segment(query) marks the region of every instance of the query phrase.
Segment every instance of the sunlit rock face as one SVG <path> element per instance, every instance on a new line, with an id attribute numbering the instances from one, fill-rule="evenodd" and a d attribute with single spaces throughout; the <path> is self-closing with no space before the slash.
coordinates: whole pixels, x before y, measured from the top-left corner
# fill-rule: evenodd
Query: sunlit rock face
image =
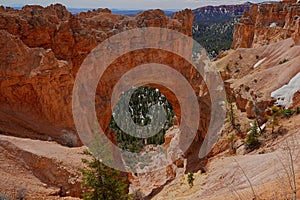
<path id="1" fill-rule="evenodd" d="M 191 35 L 191 30 L 187 29 L 192 23 L 192 13 L 188 10 L 176 14 L 177 18 L 181 20 L 167 18 L 162 11 L 156 10 L 138 14 L 135 18 L 124 16 L 111 14 L 109 10 L 105 9 L 100 9 L 76 15 L 69 13 L 64 6 L 57 4 L 45 8 L 38 6 L 26 6 L 21 10 L 6 9 L 2 8 L 0 13 L 1 45 L 1 104 L 2 110 L 7 110 L 6 114 L 14 118 L 16 126 L 4 125 L 3 129 L 18 134 L 17 128 L 26 129 L 21 122 L 27 123 L 28 135 L 37 131 L 36 137 L 52 137 L 57 140 L 64 129 L 74 132 L 71 108 L 71 98 L 74 79 L 77 71 L 84 59 L 95 46 L 106 39 L 110 36 L 122 31 L 126 30 L 150 25 L 155 26 L 169 27 L 186 33 Z M 49 133 L 46 126 L 52 126 L 56 133 Z M 20 117 L 14 116 L 13 113 L 17 113 Z M 18 124 L 16 117 L 20 120 Z M 21 117 L 23 114 L 28 117 Z M 37 119 L 37 121 L 30 119 Z M 38 123 L 40 127 L 36 125 Z"/>
<path id="2" fill-rule="evenodd" d="M 249 12 L 245 12 L 239 23 L 235 24 L 234 39 L 232 46 L 234 49 L 239 48 L 247 48 L 259 46 L 268 44 L 276 42 L 292 37 L 297 45 L 299 44 L 299 24 L 298 20 L 300 12 L 300 4 L 293 0 L 291 1 L 285 1 L 271 4 L 269 3 L 257 5 L 252 5 Z"/>
<path id="3" fill-rule="evenodd" d="M 156 194 L 165 185 L 176 178 L 185 173 L 186 165 L 186 159 L 181 155 L 183 155 L 179 148 L 178 149 L 180 132 L 179 127 L 175 126 L 168 130 L 165 136 L 165 142 L 162 146 L 167 149 L 165 153 L 171 162 L 171 163 L 162 168 L 153 171 L 142 173 L 130 173 L 128 177 L 131 183 L 129 188 L 129 192 L 135 195 L 136 198 L 143 198 L 152 196 Z M 158 156 L 152 156 L 152 161 L 147 168 L 151 168 L 156 169 L 158 162 L 161 166 L 165 165 L 164 163 L 168 162 L 168 160 L 162 159 Z M 151 152 L 159 152 L 160 146 L 154 146 L 150 145 L 145 148 L 143 152 L 147 152 L 147 150 L 151 149 Z"/>
<path id="4" fill-rule="evenodd" d="M 19 137 L 25 137 L 50 141 L 54 140 L 66 146 L 81 146 L 82 142 L 77 135 L 72 114 L 72 97 L 74 82 L 78 71 L 85 58 L 99 44 L 114 35 L 132 29 L 146 27 L 158 27 L 171 29 L 192 37 L 192 26 L 194 17 L 192 11 L 188 9 L 175 13 L 173 19 L 167 17 L 162 10 L 151 10 L 139 13 L 134 17 L 113 14 L 107 9 L 99 9 L 74 15 L 67 11 L 64 6 L 57 4 L 45 8 L 38 6 L 26 6 L 20 10 L 15 10 L 11 8 L 0 7 L 0 94 L 0 129 L 3 133 Z M 107 132 L 109 139 L 116 143 L 116 138 L 113 132 L 108 129 L 112 113 L 109 100 L 112 94 L 114 85 L 127 71 L 143 64 L 152 63 L 159 63 L 169 66 L 182 74 L 194 91 L 200 107 L 201 116 L 197 134 L 190 148 L 185 152 L 177 153 L 180 133 L 179 128 L 166 135 L 166 143 L 164 148 L 171 145 L 167 153 L 176 157 L 180 154 L 179 158 L 159 172 L 159 179 L 148 180 L 143 174 L 136 176 L 132 173 L 131 184 L 131 192 L 142 192 L 144 197 L 150 194 L 157 188 L 165 184 L 179 174 L 187 171 L 199 169 L 199 162 L 198 153 L 207 130 L 210 118 L 210 97 L 204 80 L 188 61 L 177 55 L 167 51 L 151 49 L 145 49 L 138 51 L 130 52 L 115 60 L 104 73 L 104 78 L 99 81 L 96 94 L 95 107 L 100 126 Z M 176 95 L 169 89 L 163 86 L 152 84 L 147 85 L 158 88 L 172 105 L 179 125 L 181 117 L 181 109 Z M 186 44 L 184 48 L 189 49 L 185 54 L 191 57 L 192 44 Z M 180 48 L 175 41 L 172 45 L 176 48 Z M 86 74 L 87 80 L 94 74 Z M 161 38 L 152 38 L 159 43 Z M 142 189 L 146 183 L 148 190 Z M 125 41 L 131 44 L 135 41 Z M 155 161 L 152 165 L 159 165 Z M 121 39 L 120 44 L 124 43 Z"/>
<path id="5" fill-rule="evenodd" d="M 74 15 L 67 11 L 64 6 L 57 4 L 44 8 L 40 6 L 26 6 L 19 10 L 1 7 L 0 12 L 0 32 L 1 36 L 0 43 L 1 54 L 0 81 L 0 128 L 4 133 L 21 137 L 27 137 L 45 140 L 54 140 L 64 145 L 71 146 L 78 146 L 83 145 L 77 135 L 72 115 L 72 91 L 77 72 L 87 55 L 99 44 L 108 38 L 124 31 L 144 27 L 160 27 L 174 30 L 192 37 L 193 12 L 188 9 L 175 13 L 173 19 L 169 18 L 160 10 L 151 10 L 139 13 L 134 17 L 113 14 L 107 9 L 99 9 Z M 198 129 L 198 133 L 191 147 L 186 153 L 187 158 L 195 154 L 192 165 L 188 168 L 200 168 L 197 164 L 198 158 L 197 154 L 208 127 L 210 116 L 210 98 L 204 81 L 197 71 L 183 58 L 169 52 L 148 49 L 129 53 L 116 60 L 105 72 L 107 79 L 100 80 L 101 85 L 97 88 L 96 101 L 96 110 L 100 124 L 103 130 L 107 130 L 111 115 L 111 110 L 109 101 L 114 84 L 126 71 L 142 64 L 155 62 L 167 65 L 177 70 L 188 80 L 199 99 L 201 118 Z M 158 85 L 152 85 L 160 90 L 172 104 L 176 115 L 180 121 L 181 115 L 180 106 L 176 97 L 169 89 Z M 114 133 L 109 132 L 111 140 L 115 141 Z"/>

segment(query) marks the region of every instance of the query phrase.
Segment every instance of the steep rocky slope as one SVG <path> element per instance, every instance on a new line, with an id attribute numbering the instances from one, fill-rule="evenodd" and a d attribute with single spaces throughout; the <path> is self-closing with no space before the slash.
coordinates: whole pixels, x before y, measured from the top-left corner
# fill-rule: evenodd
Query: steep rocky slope
<path id="1" fill-rule="evenodd" d="M 236 50 L 231 50 L 225 53 L 226 56 L 216 61 L 216 63 L 226 79 L 230 79 L 226 81 L 231 88 L 230 92 L 236 99 L 238 108 L 243 111 L 247 111 L 248 117 L 254 117 L 254 106 L 260 110 L 264 110 L 269 106 L 273 105 L 276 99 L 271 98 L 271 93 L 289 82 L 299 71 L 299 66 L 300 52 L 298 39 L 299 35 L 298 28 L 298 12 L 300 12 L 300 5 L 294 1 L 289 1 L 270 4 L 253 5 L 249 13 L 246 12 L 242 18 L 240 23 L 236 24 L 233 47 L 241 47 Z M 278 30 L 276 34 L 272 34 L 274 29 Z M 270 27 L 274 22 L 278 26 Z M 293 106 L 296 107 L 296 100 Z"/>
<path id="2" fill-rule="evenodd" d="M 235 117 L 235 127 L 229 123 L 230 119 L 224 124 L 222 133 L 211 154 L 205 173 L 199 172 L 195 174 L 194 186 L 190 188 L 187 182 L 187 175 L 178 177 L 152 199 L 252 199 L 256 198 L 261 199 L 293 199 L 293 190 L 290 186 L 292 182 L 291 177 L 295 177 L 296 188 L 300 187 L 300 161 L 298 156 L 300 152 L 299 137 L 299 114 L 280 118 L 274 132 L 271 131 L 271 120 L 269 110 L 272 106 L 277 105 L 294 109 L 299 105 L 299 86 L 288 87 L 300 72 L 299 64 L 300 50 L 298 41 L 299 33 L 297 29 L 299 4 L 294 1 L 286 1 L 278 3 L 271 3 L 251 6 L 250 12 L 246 12 L 239 23 L 235 26 L 235 30 L 233 47 L 237 49 L 227 51 L 220 55 L 216 63 L 225 81 L 228 98 L 234 101 L 233 106 L 233 113 Z M 256 121 L 264 126 L 264 132 L 259 134 L 260 147 L 252 151 L 247 148 L 246 140 L 251 130 L 251 125 Z M 277 99 L 271 96 L 276 90 L 286 87 Z M 293 164 L 295 175 L 291 173 L 291 156 L 293 160 Z M 299 190 L 297 188 L 297 198 L 300 197 Z M 292 104 L 282 104 L 291 100 Z M 290 156 L 288 150 L 292 148 Z"/>
<path id="3" fill-rule="evenodd" d="M 81 160 L 82 158 L 89 159 L 82 153 L 88 148 L 84 147 L 68 148 L 54 142 L 26 139 L 16 137 L 0 135 L 0 175 L 1 179 L 0 186 L 0 194 L 4 194 L 12 198 L 22 195 L 26 196 L 26 199 L 79 199 L 82 193 L 81 180 L 82 176 L 78 169 L 85 167 Z M 177 176 L 184 174 L 187 160 L 182 157 L 177 162 L 169 166 L 158 171 L 141 174 L 129 173 L 129 179 L 130 183 L 129 192 L 137 197 L 142 198 L 149 195 L 157 189 L 171 181 Z M 178 156 L 177 148 L 180 131 L 177 126 L 166 132 L 166 143 L 162 145 L 165 146 L 171 143 L 172 148 L 169 147 L 168 154 L 174 157 Z M 151 146 L 151 148 L 159 150 L 159 148 Z"/>
<path id="4" fill-rule="evenodd" d="M 78 148 L 70 148 L 64 147 L 54 142 L 39 141 L 39 140 L 24 139 L 8 136 L 4 136 L 0 135 L 0 175 L 1 179 L 0 186 L 0 193 L 5 194 L 11 197 L 19 195 L 23 192 L 27 199 L 57 199 L 66 196 L 80 197 L 81 191 L 80 181 L 81 175 L 77 169 L 84 167 L 81 161 L 85 156 L 83 155 L 84 147 Z"/>
<path id="5" fill-rule="evenodd" d="M 232 46 L 234 48 L 247 48 L 262 45 L 268 44 L 292 37 L 297 44 L 299 43 L 299 24 L 300 4 L 295 0 L 291 1 L 284 1 L 276 3 L 268 3 L 257 5 L 252 5 L 249 12 L 245 12 L 239 23 L 235 24 L 234 40 Z"/>
<path id="6" fill-rule="evenodd" d="M 253 118 L 255 114 L 254 111 L 254 104 L 261 110 L 265 110 L 269 106 L 273 105 L 276 99 L 271 98 L 271 93 L 289 82 L 299 71 L 300 47 L 294 45 L 294 41 L 290 38 L 285 40 L 272 44 L 255 48 L 231 50 L 225 57 L 216 61 L 216 63 L 222 71 L 228 77 L 229 73 L 231 78 L 226 81 L 227 85 L 230 85 L 230 94 L 235 97 L 239 109 L 247 112 L 248 117 Z M 292 107 L 297 107 L 296 102 Z M 285 59 L 289 61 L 282 63 Z M 258 67 L 254 68 L 255 64 Z"/>
<path id="7" fill-rule="evenodd" d="M 291 144 L 296 141 L 295 146 L 291 145 L 295 153 L 292 157 L 296 158 L 300 150 L 299 126 L 295 127 L 294 122 L 286 125 L 290 128 L 290 134 L 280 138 L 269 144 L 264 148 L 265 154 L 259 154 L 262 150 L 255 151 L 248 155 L 238 156 L 225 153 L 211 159 L 207 167 L 207 172 L 202 175 L 200 171 L 194 175 L 195 178 L 194 185 L 191 189 L 187 182 L 187 175 L 178 177 L 166 187 L 157 195 L 152 199 L 159 200 L 163 200 L 174 199 L 178 200 L 193 199 L 217 200 L 228 199 L 243 199 L 241 200 L 253 199 L 254 194 L 261 199 L 271 200 L 272 199 L 291 199 L 293 192 L 289 185 L 291 180 L 289 179 L 290 173 L 286 172 L 287 168 L 291 166 L 289 160 L 289 156 L 286 150 L 286 140 L 293 141 Z M 296 175 L 297 188 L 300 184 L 300 160 L 296 159 L 294 163 Z M 254 193 L 251 189 L 250 182 L 254 190 Z M 300 120 L 298 116 L 295 121 Z M 297 198 L 299 198 L 300 194 L 298 193 Z M 285 164 L 284 166 L 281 162 Z"/>

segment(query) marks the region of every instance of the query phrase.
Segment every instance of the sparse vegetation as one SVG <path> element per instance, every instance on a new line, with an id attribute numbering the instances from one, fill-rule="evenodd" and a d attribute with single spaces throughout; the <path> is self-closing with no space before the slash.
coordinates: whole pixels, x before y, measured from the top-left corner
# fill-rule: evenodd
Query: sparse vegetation
<path id="1" fill-rule="evenodd" d="M 230 125 L 231 123 L 232 128 L 236 130 L 239 135 L 241 132 L 240 128 L 240 124 L 238 123 L 236 123 L 236 117 L 234 111 L 233 97 L 229 97 L 227 100 L 227 112 L 229 119 Z"/>
<path id="2" fill-rule="evenodd" d="M 259 148 L 260 143 L 258 139 L 258 130 L 257 132 L 258 126 L 256 121 L 254 121 L 250 131 L 247 136 L 245 142 L 247 149 L 249 149 L 251 151 L 257 148 L 258 146 Z"/>
<path id="3" fill-rule="evenodd" d="M 295 114 L 300 114 L 300 108 L 297 106 L 295 109 Z"/>
<path id="4" fill-rule="evenodd" d="M 235 127 L 235 116 L 233 108 L 234 108 L 233 102 L 232 98 L 228 98 L 227 103 L 228 101 L 228 109 L 227 107 L 229 117 L 229 121 L 232 126 Z"/>
<path id="5" fill-rule="evenodd" d="M 285 58 L 285 59 L 279 62 L 279 64 L 283 64 L 289 61 L 289 60 Z"/>
<path id="6" fill-rule="evenodd" d="M 194 173 L 192 172 L 191 171 L 188 175 L 187 181 L 191 189 L 193 187 L 193 183 L 195 179 L 194 177 Z"/>
<path id="7" fill-rule="evenodd" d="M 79 169 L 83 176 L 82 185 L 85 190 L 83 196 L 85 200 L 128 200 L 133 199 L 131 195 L 127 194 L 127 189 L 128 185 L 126 183 L 126 179 L 121 178 L 120 172 L 114 169 L 108 167 L 102 163 L 97 159 L 91 155 L 87 150 L 83 153 L 91 157 L 91 160 L 83 159 L 82 158 L 82 162 L 86 164 L 87 169 Z"/>
<path id="8" fill-rule="evenodd" d="M 295 111 L 289 108 L 285 108 L 281 110 L 281 114 L 282 118 L 290 118 L 295 112 Z"/>
<path id="9" fill-rule="evenodd" d="M 249 86 L 245 86 L 244 88 L 246 92 L 249 92 L 250 91 L 250 87 Z"/>
<path id="10" fill-rule="evenodd" d="M 272 134 L 273 134 L 275 130 L 275 126 L 278 125 L 279 121 L 279 117 L 281 116 L 281 112 L 280 108 L 276 106 L 272 106 L 269 110 L 270 116 L 269 115 L 269 120 L 271 124 Z"/>

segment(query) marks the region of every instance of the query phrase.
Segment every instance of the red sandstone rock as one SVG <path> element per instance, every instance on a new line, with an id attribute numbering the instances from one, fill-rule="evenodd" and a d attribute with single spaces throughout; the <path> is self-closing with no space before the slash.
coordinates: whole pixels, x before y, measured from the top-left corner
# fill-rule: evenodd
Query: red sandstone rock
<path id="1" fill-rule="evenodd" d="M 76 135 L 72 114 L 71 102 L 73 85 L 76 74 L 81 64 L 88 54 L 101 42 L 111 36 L 126 30 L 150 26 L 169 28 L 191 36 L 192 32 L 193 15 L 192 11 L 187 9 L 174 14 L 174 20 L 168 17 L 160 10 L 152 10 L 140 13 L 135 17 L 111 14 L 107 9 L 100 9 L 74 15 L 68 12 L 65 7 L 58 4 L 44 8 L 40 6 L 25 6 L 22 10 L 0 9 L 0 28 L 1 32 L 0 47 L 1 52 L 0 57 L 1 61 L 0 76 L 0 128 L 4 132 L 18 136 L 49 140 L 55 140 L 65 145 L 78 147 L 81 143 Z M 106 72 L 109 79 L 102 80 L 103 85 L 99 88 L 96 103 L 97 112 L 102 128 L 106 131 L 111 115 L 111 107 L 104 99 L 109 99 L 114 85 L 120 76 L 128 70 L 140 64 L 151 62 L 158 62 L 166 64 L 176 69 L 186 76 L 198 96 L 200 86 L 205 89 L 203 81 L 185 60 L 169 53 L 148 50 L 126 55 L 115 61 Z M 210 103 L 208 94 L 203 91 L 200 101 L 202 121 L 199 126 L 199 135 L 187 155 L 191 155 L 199 150 L 209 122 L 210 111 L 209 107 Z M 177 98 L 166 88 L 160 87 L 162 92 L 172 104 L 177 116 L 180 120 L 180 109 Z M 198 159 L 196 154 L 194 159 Z"/>
<path id="2" fill-rule="evenodd" d="M 193 15 L 189 9 L 179 14 L 181 20 L 171 19 L 164 15 L 163 11 L 158 10 L 148 11 L 139 14 L 134 18 L 118 15 L 114 15 L 107 9 L 100 9 L 73 16 L 68 12 L 64 6 L 57 4 L 44 8 L 40 6 L 26 6 L 21 10 L 1 9 L 0 16 L 1 52 L 0 57 L 1 61 L 0 78 L 1 89 L 0 106 L 2 107 L 1 111 L 7 110 L 5 117 L 8 115 L 14 118 L 13 113 L 27 116 L 27 119 L 21 119 L 25 123 L 20 124 L 17 120 L 12 120 L 12 125 L 4 124 L 0 129 L 22 136 L 27 136 L 46 139 L 50 137 L 59 141 L 64 142 L 58 138 L 64 135 L 62 131 L 75 132 L 72 118 L 71 107 L 71 102 L 72 88 L 75 75 L 83 60 L 95 46 L 110 36 L 122 31 L 134 28 L 146 26 L 173 27 L 171 28 L 191 35 L 191 31 Z M 26 128 L 28 131 L 21 133 Z M 74 145 L 79 145 L 77 140 Z M 33 122 L 28 123 L 29 119 Z M 48 129 L 54 129 L 49 132 Z"/>
<path id="3" fill-rule="evenodd" d="M 299 37 L 299 32 L 297 29 L 297 20 L 300 13 L 300 4 L 298 4 L 294 1 L 283 1 L 283 2 L 268 4 L 269 3 L 258 5 L 252 5 L 249 12 L 245 12 L 239 23 L 235 24 L 234 38 L 232 48 L 247 48 L 264 45 L 280 41 L 284 39 L 289 38 L 293 35 L 294 40 L 295 38 L 295 43 L 297 43 L 297 34 Z"/>

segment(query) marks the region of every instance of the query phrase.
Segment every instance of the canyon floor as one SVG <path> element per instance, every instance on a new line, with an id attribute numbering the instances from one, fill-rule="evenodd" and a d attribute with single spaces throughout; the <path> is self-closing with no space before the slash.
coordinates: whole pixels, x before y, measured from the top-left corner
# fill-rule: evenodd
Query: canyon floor
<path id="1" fill-rule="evenodd" d="M 292 192 L 288 176 L 291 176 L 289 169 L 291 166 L 288 152 L 286 148 L 287 142 L 292 150 L 292 155 L 295 160 L 294 164 L 297 187 L 300 188 L 300 160 L 298 156 L 300 152 L 300 136 L 299 131 L 300 125 L 295 122 L 300 120 L 300 115 L 281 121 L 289 131 L 287 135 L 280 136 L 276 139 L 266 143 L 260 148 L 246 155 L 232 155 L 228 153 L 228 150 L 210 159 L 208 164 L 206 173 L 201 174 L 201 171 L 195 174 L 194 186 L 191 189 L 187 182 L 187 175 L 182 175 L 178 176 L 170 183 L 164 187 L 160 193 L 152 198 L 157 200 L 180 199 L 253 199 L 253 193 L 251 190 L 250 183 L 252 184 L 255 194 L 260 199 L 283 199 L 287 197 L 291 197 Z M 0 136 L 0 155 L 1 160 L 0 165 L 0 175 L 2 178 L 0 184 L 0 193 L 12 196 L 17 196 L 22 190 L 26 192 L 28 199 L 79 199 L 72 197 L 61 197 L 58 195 L 74 195 L 76 188 L 76 184 L 80 176 L 77 169 L 83 167 L 81 159 L 85 157 L 82 152 L 86 148 L 68 148 L 54 142 L 49 142 L 36 140 L 17 138 L 9 136 Z M 74 192 L 64 194 L 58 186 L 60 180 L 65 188 L 72 188 Z"/>

